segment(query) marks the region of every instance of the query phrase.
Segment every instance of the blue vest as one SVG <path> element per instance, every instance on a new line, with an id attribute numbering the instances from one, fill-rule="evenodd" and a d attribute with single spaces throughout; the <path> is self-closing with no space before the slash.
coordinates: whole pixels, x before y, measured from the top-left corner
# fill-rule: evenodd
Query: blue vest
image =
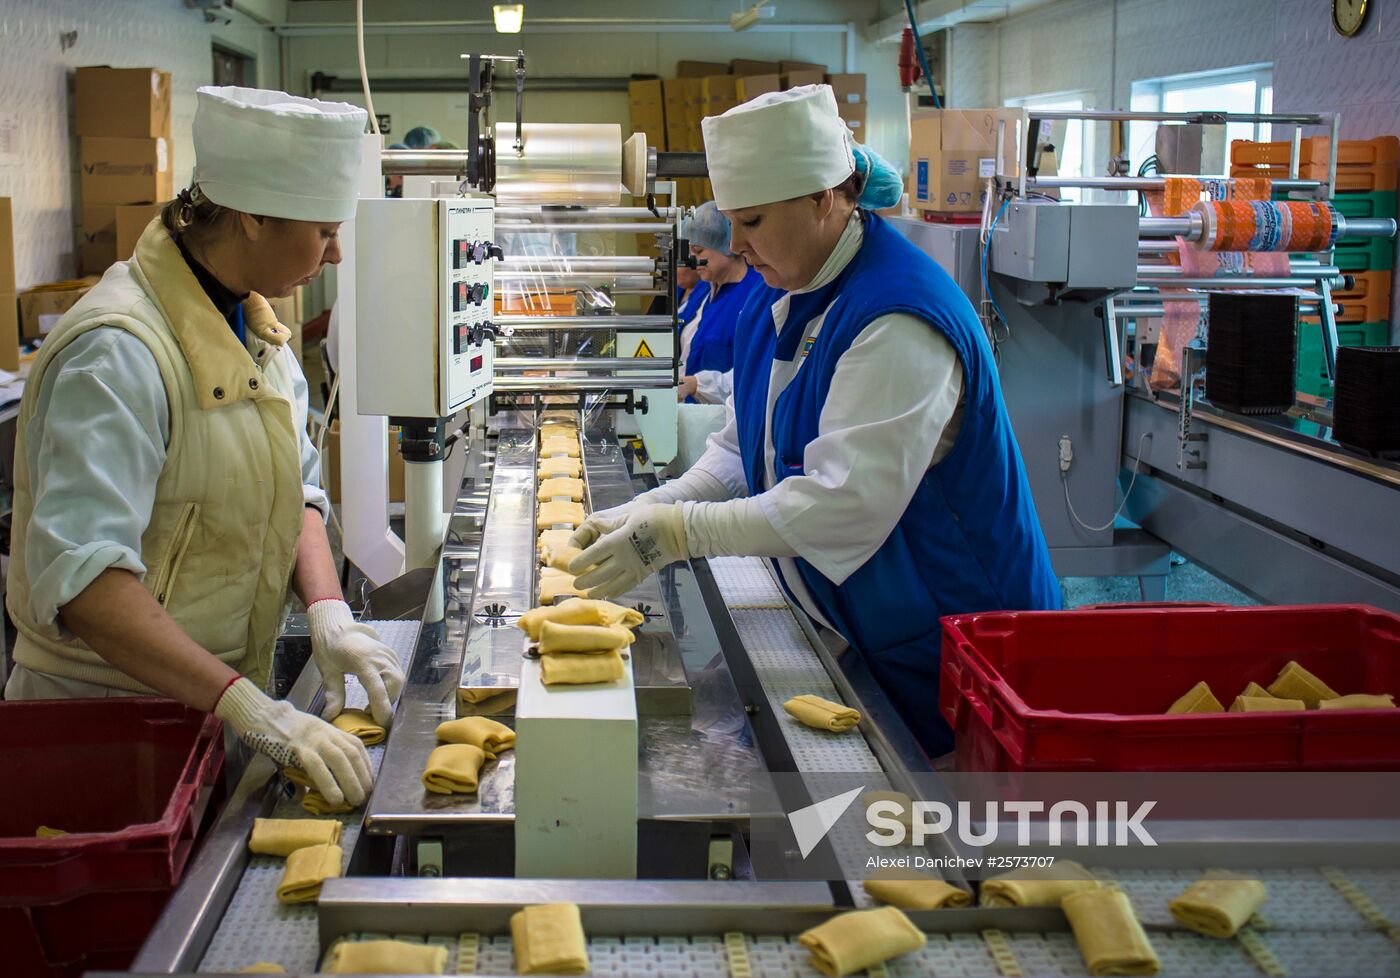
<path id="1" fill-rule="evenodd" d="M 692 339 L 686 364 L 686 374 L 693 375 L 702 370 L 726 372 L 734 368 L 734 338 L 737 319 L 749 297 L 755 290 L 763 287 L 761 276 L 753 268 L 749 268 L 741 281 L 711 287 L 695 334 Z"/>
<path id="2" fill-rule="evenodd" d="M 941 616 L 989 610 L 1048 610 L 1060 607 L 1060 595 L 1022 461 L 1004 405 L 990 345 L 968 299 L 938 265 L 874 215 L 862 211 L 865 238 L 859 251 L 832 283 L 811 293 L 792 295 L 784 328 L 777 332 L 771 308 L 784 291 L 766 287 L 754 291 L 738 323 L 735 342 L 734 398 L 740 445 L 750 495 L 763 492 L 764 436 L 771 362 L 802 357 L 802 366 L 776 401 L 771 424 L 774 449 L 774 482 L 803 473 L 804 449 L 818 434 L 819 419 L 839 360 L 864 328 L 878 317 L 899 312 L 922 320 L 952 343 L 963 369 L 963 421 L 957 441 L 947 456 L 927 472 L 892 533 L 870 559 L 838 586 L 801 558 L 795 559 L 802 581 L 824 617 L 867 662 L 872 673 L 930 757 L 952 748 L 952 733 L 938 712 Z M 808 322 L 827 310 L 821 330 L 807 349 L 797 349 Z"/>
<path id="3" fill-rule="evenodd" d="M 702 302 L 709 292 L 709 283 L 700 279 L 689 291 L 684 297 L 678 312 L 678 320 L 682 326 L 690 321 L 699 309 Z M 680 298 L 679 285 L 677 291 L 677 297 Z"/>

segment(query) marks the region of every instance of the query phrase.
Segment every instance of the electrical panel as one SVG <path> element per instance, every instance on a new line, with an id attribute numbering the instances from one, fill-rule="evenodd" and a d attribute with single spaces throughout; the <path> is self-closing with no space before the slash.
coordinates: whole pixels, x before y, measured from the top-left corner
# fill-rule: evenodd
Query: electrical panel
<path id="1" fill-rule="evenodd" d="M 357 401 L 360 414 L 408 418 L 447 418 L 491 393 L 495 329 L 492 323 L 494 263 L 502 254 L 494 239 L 494 212 L 491 198 L 473 197 L 442 199 L 371 199 L 359 201 L 355 232 Z"/>

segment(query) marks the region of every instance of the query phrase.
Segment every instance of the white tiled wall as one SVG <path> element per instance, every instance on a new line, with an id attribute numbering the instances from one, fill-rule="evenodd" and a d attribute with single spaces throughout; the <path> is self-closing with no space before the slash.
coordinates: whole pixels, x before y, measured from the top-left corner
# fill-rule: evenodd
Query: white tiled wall
<path id="1" fill-rule="evenodd" d="M 0 4 L 0 113 L 15 113 L 19 124 L 18 165 L 0 165 L 0 196 L 14 197 L 17 279 L 20 288 L 73 275 L 76 178 L 76 142 L 72 134 L 72 68 L 82 65 L 153 66 L 172 71 L 175 187 L 186 185 L 194 159 L 188 135 L 194 110 L 194 88 L 211 80 L 213 38 L 257 58 L 260 84 L 275 84 L 278 76 L 277 44 L 272 33 L 233 13 L 234 24 L 212 26 L 180 0 L 3 0 Z"/>

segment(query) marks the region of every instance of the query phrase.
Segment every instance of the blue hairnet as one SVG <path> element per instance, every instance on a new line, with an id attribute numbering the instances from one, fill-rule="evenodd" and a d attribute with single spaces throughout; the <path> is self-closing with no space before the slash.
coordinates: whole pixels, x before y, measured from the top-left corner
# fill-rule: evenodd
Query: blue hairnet
<path id="1" fill-rule="evenodd" d="M 441 136 L 435 129 L 425 126 L 418 126 L 408 131 L 403 138 L 409 149 L 427 149 L 434 143 L 441 140 Z"/>
<path id="2" fill-rule="evenodd" d="M 904 178 L 892 165 L 866 146 L 852 141 L 851 146 L 855 161 L 857 175 L 862 178 L 862 190 L 858 202 L 859 206 L 871 210 L 878 210 L 894 206 L 900 202 L 904 193 Z"/>
<path id="3" fill-rule="evenodd" d="M 696 208 L 690 221 L 688 239 L 693 244 L 729 255 L 730 233 L 730 223 L 719 210 L 715 202 L 709 200 Z"/>
<path id="4" fill-rule="evenodd" d="M 407 144 L 400 142 L 390 143 L 387 148 L 391 150 L 405 150 L 410 148 Z"/>

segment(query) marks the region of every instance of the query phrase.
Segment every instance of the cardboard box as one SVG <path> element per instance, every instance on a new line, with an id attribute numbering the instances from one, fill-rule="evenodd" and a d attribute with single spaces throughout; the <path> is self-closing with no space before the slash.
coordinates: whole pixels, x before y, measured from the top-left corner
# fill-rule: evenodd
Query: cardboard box
<path id="1" fill-rule="evenodd" d="M 322 460 L 322 483 L 332 503 L 338 504 L 340 500 L 340 426 L 338 417 L 331 425 L 324 442 L 324 456 Z M 404 473 L 405 464 L 399 446 L 400 428 L 390 426 L 388 430 L 389 502 L 403 502 L 405 498 Z"/>
<path id="2" fill-rule="evenodd" d="M 822 64 L 792 61 L 779 61 L 779 74 L 787 74 L 793 72 L 826 72 L 826 66 Z"/>
<path id="3" fill-rule="evenodd" d="M 151 221 L 157 217 L 164 206 L 164 202 L 124 205 L 116 207 L 115 228 L 115 236 L 116 260 L 123 261 L 131 257 L 137 242 Z"/>
<path id="4" fill-rule="evenodd" d="M 77 68 L 75 82 L 75 131 L 80 136 L 102 136 L 144 138 L 169 136 L 171 125 L 171 73 L 152 68 L 113 68 L 100 66 Z"/>
<path id="5" fill-rule="evenodd" d="M 849 74 L 829 74 L 825 76 L 826 83 L 832 87 L 838 106 L 855 105 L 865 106 L 866 102 L 866 75 L 862 73 L 851 73 Z"/>
<path id="6" fill-rule="evenodd" d="M 13 229 L 13 211 L 11 197 L 0 197 L 0 293 L 9 294 L 12 298 L 16 291 L 15 256 Z"/>
<path id="7" fill-rule="evenodd" d="M 19 326 L 17 296 L 14 292 L 0 292 L 0 368 L 15 374 L 19 369 Z"/>
<path id="8" fill-rule="evenodd" d="M 854 105 L 838 103 L 838 113 L 852 131 L 857 141 L 866 142 L 867 128 L 867 117 L 868 107 L 864 104 Z"/>
<path id="9" fill-rule="evenodd" d="M 109 240 L 98 242 L 80 242 L 78 256 L 79 271 L 82 275 L 99 277 L 118 260 L 115 240 Z"/>
<path id="10" fill-rule="evenodd" d="M 632 132 L 644 132 L 648 134 L 648 144 L 663 149 L 665 145 L 665 104 L 662 80 L 629 80 L 629 118 Z"/>
<path id="11" fill-rule="evenodd" d="M 95 276 L 77 280 L 69 280 L 45 284 L 27 290 L 19 295 L 19 315 L 22 334 L 26 340 L 35 339 L 47 334 L 64 314 L 99 280 Z"/>
<path id="12" fill-rule="evenodd" d="M 677 62 L 677 77 L 682 78 L 701 78 L 706 76 L 727 73 L 729 69 L 727 64 L 721 63 L 682 60 Z"/>
<path id="13" fill-rule="evenodd" d="M 740 103 L 748 101 L 762 94 L 782 91 L 782 80 L 780 74 L 769 74 L 744 76 L 736 79 L 736 97 Z"/>
<path id="14" fill-rule="evenodd" d="M 799 71 L 784 72 L 782 76 L 783 89 L 786 90 L 806 85 L 819 85 L 825 82 L 825 70 L 801 70 Z"/>
<path id="15" fill-rule="evenodd" d="M 698 151 L 703 148 L 700 125 L 704 115 L 703 79 L 698 77 L 682 78 L 685 100 L 687 139 L 687 150 Z"/>
<path id="16" fill-rule="evenodd" d="M 667 147 L 673 151 L 686 151 L 688 144 L 688 129 L 684 79 L 668 79 L 663 81 L 663 97 L 665 116 Z"/>
<path id="17" fill-rule="evenodd" d="M 911 206 L 918 210 L 945 212 L 974 212 L 982 209 L 988 170 L 1014 176 L 1016 153 L 1014 132 L 1019 118 L 1025 131 L 1025 109 L 939 110 L 913 111 L 910 124 Z M 1007 135 L 1004 142 L 1001 166 L 995 164 L 997 120 L 1005 120 Z"/>
<path id="18" fill-rule="evenodd" d="M 82 208 L 79 235 L 79 244 L 98 243 L 114 244 L 116 239 L 116 213 L 119 205 L 111 204 L 87 204 Z"/>
<path id="19" fill-rule="evenodd" d="M 731 75 L 716 75 L 703 78 L 701 83 L 702 93 L 702 118 L 721 114 L 739 103 L 736 92 L 736 77 Z"/>
<path id="20" fill-rule="evenodd" d="M 729 68 L 730 73 L 737 76 L 772 75 L 776 75 L 781 73 L 780 63 L 764 61 L 740 59 L 730 61 Z"/>
<path id="21" fill-rule="evenodd" d="M 80 186 L 84 205 L 149 203 L 171 199 L 174 195 L 169 142 L 166 138 L 85 137 L 80 138 Z"/>

